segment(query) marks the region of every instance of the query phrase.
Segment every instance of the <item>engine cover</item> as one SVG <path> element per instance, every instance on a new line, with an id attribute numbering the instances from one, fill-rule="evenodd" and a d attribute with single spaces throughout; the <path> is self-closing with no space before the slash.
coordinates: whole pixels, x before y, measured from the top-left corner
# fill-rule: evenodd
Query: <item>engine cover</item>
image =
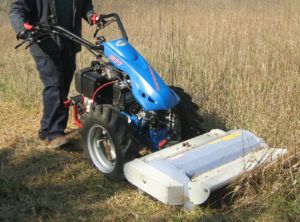
<path id="1" fill-rule="evenodd" d="M 170 89 L 163 81 L 158 74 L 150 65 L 130 43 L 125 39 L 119 39 L 103 43 L 105 57 L 109 59 L 112 64 L 118 69 L 122 71 L 128 75 L 131 81 L 131 90 L 134 97 L 141 106 L 144 111 L 151 111 L 168 110 L 173 108 L 179 103 L 180 99 L 175 92 Z"/>

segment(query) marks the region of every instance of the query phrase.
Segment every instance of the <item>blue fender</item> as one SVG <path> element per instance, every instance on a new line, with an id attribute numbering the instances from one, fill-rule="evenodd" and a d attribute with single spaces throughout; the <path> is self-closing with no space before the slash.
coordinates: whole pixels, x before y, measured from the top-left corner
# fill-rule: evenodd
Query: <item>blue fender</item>
<path id="1" fill-rule="evenodd" d="M 135 98 L 145 111 L 149 111 L 166 110 L 170 109 L 174 107 L 178 104 L 180 100 L 176 93 L 169 88 L 160 77 L 157 73 L 147 62 L 140 54 L 129 42 L 124 39 L 115 40 L 103 43 L 104 50 L 104 54 L 114 65 L 118 69 L 126 73 L 130 77 L 133 95 Z"/>

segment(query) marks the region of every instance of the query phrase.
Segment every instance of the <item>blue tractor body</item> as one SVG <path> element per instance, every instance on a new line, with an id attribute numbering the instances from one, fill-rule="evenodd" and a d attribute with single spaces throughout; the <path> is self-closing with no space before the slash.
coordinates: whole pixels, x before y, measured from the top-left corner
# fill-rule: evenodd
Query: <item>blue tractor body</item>
<path id="1" fill-rule="evenodd" d="M 168 110 L 174 108 L 178 104 L 180 100 L 176 93 L 171 90 L 164 82 L 157 73 L 147 62 L 133 46 L 126 40 L 124 38 L 115 40 L 103 43 L 104 49 L 104 54 L 114 65 L 118 69 L 122 71 L 127 74 L 130 78 L 131 82 L 131 86 L 133 95 L 137 101 L 142 107 L 145 111 L 149 111 Z"/>

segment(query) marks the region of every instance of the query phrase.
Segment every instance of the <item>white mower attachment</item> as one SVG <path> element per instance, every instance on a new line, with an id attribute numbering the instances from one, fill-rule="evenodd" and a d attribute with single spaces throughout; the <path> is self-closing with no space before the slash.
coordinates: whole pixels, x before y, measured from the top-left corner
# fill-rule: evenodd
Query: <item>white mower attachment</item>
<path id="1" fill-rule="evenodd" d="M 164 203 L 171 205 L 184 205 L 185 208 L 190 208 L 194 205 L 203 204 L 208 198 L 210 193 L 230 183 L 237 177 L 264 164 L 269 163 L 281 157 L 288 152 L 286 149 L 281 149 L 269 148 L 265 142 L 250 132 L 242 130 L 237 130 L 226 132 L 219 130 L 213 130 L 208 133 L 199 136 L 164 149 L 141 158 L 132 161 L 125 164 L 124 169 L 125 176 L 129 182 L 138 187 L 141 191 L 145 192 Z"/>

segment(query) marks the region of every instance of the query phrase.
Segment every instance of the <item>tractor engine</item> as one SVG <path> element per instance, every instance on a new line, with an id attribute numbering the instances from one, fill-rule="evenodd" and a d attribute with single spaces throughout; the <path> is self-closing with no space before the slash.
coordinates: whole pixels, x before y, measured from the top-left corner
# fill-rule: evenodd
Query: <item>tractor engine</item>
<path id="1" fill-rule="evenodd" d="M 83 120 L 86 114 L 90 112 L 93 105 L 98 104 L 110 104 L 117 108 L 121 113 L 128 118 L 128 122 L 134 130 L 135 137 L 139 140 L 141 144 L 147 145 L 152 151 L 156 151 L 159 149 L 164 147 L 170 138 L 170 133 L 174 128 L 174 119 L 171 111 L 144 111 L 140 105 L 135 99 L 130 88 L 130 80 L 123 76 L 112 68 L 110 64 L 101 64 L 96 61 L 93 62 L 91 67 L 80 70 L 75 74 L 75 88 L 81 95 L 77 97 L 76 101 L 77 112 L 81 120 Z"/>
<path id="2" fill-rule="evenodd" d="M 85 97 L 89 98 L 90 99 L 95 99 L 95 102 L 99 103 L 105 103 L 110 104 L 112 100 L 112 92 L 111 87 L 102 88 L 104 89 L 98 95 L 94 95 L 97 89 L 103 85 L 109 82 L 117 80 L 116 79 L 116 74 L 114 74 L 112 69 L 111 69 L 109 64 L 105 65 L 101 65 L 99 62 L 95 61 L 96 62 L 92 62 L 92 66 L 81 70 L 75 73 L 75 87 L 77 91 Z"/>
<path id="3" fill-rule="evenodd" d="M 82 94 L 82 101 L 86 112 L 89 112 L 91 106 L 93 102 L 96 104 L 111 104 L 119 108 L 119 110 L 128 112 L 135 100 L 128 86 L 131 82 L 122 76 L 114 69 L 110 63 L 104 64 L 94 61 L 91 66 L 91 67 L 80 70 L 75 73 L 75 87 L 78 93 Z"/>
<path id="4" fill-rule="evenodd" d="M 142 110 L 140 106 L 136 103 L 137 104 L 132 104 L 131 113 L 127 113 L 123 112 L 123 114 L 127 116 L 128 120 L 134 131 L 135 137 L 143 144 L 150 148 L 152 152 L 158 151 L 160 149 L 164 148 L 175 132 L 174 125 L 175 123 L 175 119 L 171 111 L 157 111 L 159 112 L 152 111 L 146 112 Z"/>

